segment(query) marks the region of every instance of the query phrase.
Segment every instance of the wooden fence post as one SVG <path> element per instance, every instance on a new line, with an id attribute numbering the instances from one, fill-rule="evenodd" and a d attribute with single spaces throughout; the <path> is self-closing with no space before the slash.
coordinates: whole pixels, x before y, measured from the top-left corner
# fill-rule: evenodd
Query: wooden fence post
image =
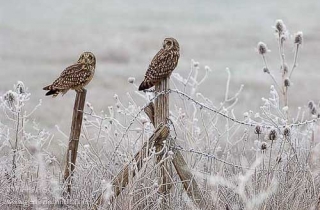
<path id="1" fill-rule="evenodd" d="M 155 86 L 155 90 L 156 94 L 162 93 L 164 92 L 165 93 L 161 95 L 155 99 L 154 116 L 154 125 L 156 128 L 161 124 L 168 124 L 169 114 L 169 92 L 168 94 L 169 86 L 169 77 L 168 77 L 164 80 L 163 80 Z M 170 188 L 168 184 L 169 180 L 169 167 L 167 167 L 167 161 L 160 163 L 160 174 L 159 174 L 161 182 L 159 183 L 160 187 L 159 192 L 161 196 L 166 196 Z M 161 141 L 155 142 L 156 152 L 160 152 L 163 148 L 163 142 Z M 157 163 L 161 162 L 163 159 L 163 155 L 161 152 L 157 157 Z M 163 202 L 165 203 L 167 199 L 168 198 L 164 197 Z"/>
<path id="2" fill-rule="evenodd" d="M 77 155 L 79 140 L 81 130 L 83 115 L 84 106 L 87 92 L 84 88 L 82 92 L 76 92 L 76 97 L 74 105 L 72 121 L 71 129 L 68 148 L 67 152 L 66 163 L 64 174 L 64 182 L 67 183 L 67 191 L 69 197 L 71 194 L 72 178 L 74 169 L 75 169 Z"/>
<path id="3" fill-rule="evenodd" d="M 137 172 L 139 172 L 143 165 L 143 158 L 149 156 L 149 151 L 155 141 L 162 139 L 162 140 L 166 139 L 169 133 L 169 129 L 166 125 L 162 125 L 157 128 L 153 134 L 149 139 L 148 142 L 145 142 L 140 151 L 136 153 L 133 159 L 121 169 L 121 171 L 113 178 L 112 183 L 111 181 L 113 187 L 114 197 L 110 199 L 109 203 L 112 203 L 114 198 L 118 196 L 127 185 L 129 182 L 129 174 L 132 174 L 133 178 L 136 174 L 135 170 L 130 171 L 129 166 L 134 160 L 137 164 Z M 96 200 L 94 205 L 92 209 L 97 209 L 98 207 L 99 206 L 105 202 L 103 198 L 104 190 L 98 197 Z"/>
<path id="4" fill-rule="evenodd" d="M 140 151 L 136 153 L 133 159 L 127 164 L 123 168 L 113 179 L 112 182 L 114 193 L 114 198 L 111 198 L 110 203 L 115 199 L 128 184 L 129 172 L 129 165 L 133 161 L 137 161 L 137 171 L 139 171 L 142 167 L 144 157 L 149 155 L 149 150 L 153 144 L 156 148 L 156 151 L 161 151 L 163 147 L 163 142 L 169 135 L 168 118 L 169 120 L 169 93 L 167 92 L 169 89 L 169 78 L 156 85 L 156 92 L 163 94 L 156 98 L 155 103 L 150 103 L 144 110 L 145 112 L 156 129 L 154 133 L 150 138 L 148 142 L 145 143 Z M 169 145 L 173 150 L 174 153 L 172 162 L 187 193 L 187 194 L 197 207 L 201 209 L 206 209 L 207 206 L 200 188 L 188 166 L 186 161 L 179 150 L 174 150 L 175 142 L 171 141 L 170 140 Z M 163 197 L 170 190 L 171 184 L 169 184 L 169 176 L 168 172 L 170 167 L 168 167 L 166 162 L 162 162 L 160 165 L 160 174 L 161 180 L 159 192 Z M 103 197 L 104 191 L 97 198 L 95 203 L 92 209 L 96 209 L 104 203 Z M 162 160 L 162 154 L 159 154 L 157 158 L 157 164 Z M 131 171 L 131 175 L 135 176 L 135 171 Z M 148 148 L 146 148 L 148 144 Z"/>

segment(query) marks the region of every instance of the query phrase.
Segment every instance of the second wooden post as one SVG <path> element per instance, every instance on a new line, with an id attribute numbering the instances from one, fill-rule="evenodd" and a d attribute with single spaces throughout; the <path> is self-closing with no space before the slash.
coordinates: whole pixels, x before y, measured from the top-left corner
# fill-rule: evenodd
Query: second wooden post
<path id="1" fill-rule="evenodd" d="M 86 92 L 87 92 L 84 88 L 82 92 L 77 92 L 74 107 L 72 121 L 71 129 L 68 148 L 67 153 L 66 161 L 66 165 L 64 175 L 64 180 L 66 184 L 67 182 L 67 192 L 69 197 L 71 194 L 72 177 L 76 162 L 78 147 L 81 130 L 83 115 L 84 106 L 86 97 Z"/>
<path id="2" fill-rule="evenodd" d="M 155 127 L 156 128 L 162 124 L 166 125 L 168 123 L 169 115 L 169 92 L 168 94 L 169 86 L 169 77 L 168 77 L 155 86 L 156 95 L 157 94 L 161 93 L 165 93 L 156 98 L 155 103 L 155 115 L 154 119 Z M 160 163 L 160 181 L 159 185 L 160 185 L 159 193 L 163 196 L 165 196 L 168 192 L 169 187 L 168 184 L 169 179 L 166 160 L 165 162 L 159 163 L 162 161 L 163 157 L 163 153 L 160 153 L 157 157 L 157 164 Z M 156 150 L 158 152 L 160 152 L 163 148 L 163 141 L 159 142 L 155 142 Z M 163 198 L 166 199 L 166 197 Z"/>

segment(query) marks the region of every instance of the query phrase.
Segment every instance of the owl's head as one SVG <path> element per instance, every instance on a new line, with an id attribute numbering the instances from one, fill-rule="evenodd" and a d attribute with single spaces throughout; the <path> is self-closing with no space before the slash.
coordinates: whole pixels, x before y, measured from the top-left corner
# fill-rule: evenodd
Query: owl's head
<path id="1" fill-rule="evenodd" d="M 177 40 L 171 37 L 172 38 L 166 38 L 163 43 L 163 49 L 168 50 L 174 50 L 179 51 L 180 49 L 179 44 Z"/>
<path id="2" fill-rule="evenodd" d="M 96 59 L 93 53 L 89 52 L 86 52 L 82 53 L 78 61 L 78 63 L 93 65 L 97 64 L 96 63 Z"/>

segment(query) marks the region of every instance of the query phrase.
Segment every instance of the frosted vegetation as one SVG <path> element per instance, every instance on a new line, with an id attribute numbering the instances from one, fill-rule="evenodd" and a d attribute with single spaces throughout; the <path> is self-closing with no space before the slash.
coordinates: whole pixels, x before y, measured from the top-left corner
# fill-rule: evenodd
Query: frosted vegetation
<path id="1" fill-rule="evenodd" d="M 257 114 L 251 111 L 250 102 L 246 102 L 247 111 L 241 116 L 235 116 L 239 96 L 245 91 L 245 85 L 238 87 L 238 91 L 232 95 L 229 91 L 231 85 L 231 72 L 226 68 L 227 79 L 223 101 L 211 100 L 197 90 L 205 83 L 208 75 L 215 73 L 207 66 L 202 70 L 198 62 L 192 60 L 190 74 L 185 78 L 174 72 L 171 77 L 170 102 L 170 137 L 164 142 L 163 159 L 170 162 L 175 151 L 180 150 L 185 158 L 203 192 L 207 209 L 285 209 L 296 210 L 317 208 L 318 197 L 320 185 L 319 174 L 319 164 L 318 104 L 312 101 L 307 104 L 303 101 L 297 110 L 290 109 L 290 99 L 288 93 L 294 80 L 294 72 L 298 70 L 299 50 L 304 41 L 302 32 L 290 35 L 281 19 L 277 20 L 275 26 L 275 36 L 279 49 L 270 52 L 264 42 L 258 42 L 257 51 L 261 56 L 262 68 L 266 75 L 265 79 L 271 79 L 274 83 L 270 88 L 270 94 L 262 97 L 260 110 Z M 173 168 L 170 178 L 171 188 L 168 198 L 160 196 L 158 190 L 160 186 L 159 167 L 155 161 L 157 154 L 152 147 L 150 156 L 143 158 L 143 168 L 134 175 L 129 173 L 129 185 L 117 198 L 113 198 L 111 180 L 134 156 L 153 133 L 155 129 L 143 111 L 146 106 L 159 95 L 153 92 L 138 92 L 135 78 L 131 77 L 127 80 L 132 86 L 132 91 L 123 96 L 114 95 L 114 105 L 103 112 L 96 113 L 93 102 L 86 105 L 75 173 L 74 172 L 71 199 L 64 196 L 66 185 L 62 182 L 69 134 L 62 132 L 58 125 L 55 133 L 49 133 L 39 122 L 30 120 L 32 115 L 42 103 L 30 111 L 25 107 L 33 97 L 21 81 L 1 97 L 0 106 L 1 111 L 0 120 L 0 204 L 6 206 L 7 204 L 26 205 L 36 204 L 34 208 L 41 208 L 49 204 L 53 208 L 60 206 L 72 209 L 88 209 L 93 207 L 98 196 L 102 193 L 105 200 L 113 200 L 112 204 L 104 203 L 104 209 L 159 209 L 163 203 L 167 204 L 169 209 L 197 209 L 186 194 L 176 173 Z M 276 56 L 279 54 L 280 66 L 268 66 L 268 56 Z M 286 63 L 286 56 L 293 56 L 293 64 Z M 281 78 L 275 78 L 274 71 L 282 71 Z M 134 171 L 137 167 L 137 163 L 133 161 L 129 165 Z M 294 47 L 294 52 L 285 49 L 286 45 Z M 204 77 L 199 76 L 199 71 L 205 71 Z M 175 141 L 175 147 L 170 146 L 169 141 Z M 53 145 L 58 145 L 59 150 L 52 150 Z M 139 103 L 142 98 L 146 104 Z"/>

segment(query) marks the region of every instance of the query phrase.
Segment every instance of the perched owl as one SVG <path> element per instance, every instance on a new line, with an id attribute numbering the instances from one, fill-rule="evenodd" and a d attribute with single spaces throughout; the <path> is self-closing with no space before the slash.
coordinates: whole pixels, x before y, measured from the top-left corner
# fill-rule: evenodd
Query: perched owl
<path id="1" fill-rule="evenodd" d="M 158 83 L 171 75 L 172 71 L 176 68 L 180 54 L 179 53 L 180 47 L 179 49 L 179 44 L 176 39 L 172 38 L 166 38 L 163 43 L 163 47 L 154 57 L 151 62 L 145 75 L 144 81 L 140 84 L 139 89 L 139 90 L 143 90 L 148 89 L 152 87 Z"/>
<path id="2" fill-rule="evenodd" d="M 52 94 L 54 98 L 55 97 L 61 92 L 63 96 L 69 89 L 72 89 L 78 91 L 82 91 L 83 87 L 87 85 L 92 79 L 94 75 L 95 71 L 95 67 L 96 61 L 95 56 L 90 52 L 85 52 L 83 53 L 82 53 L 76 64 L 74 64 L 66 68 L 61 74 L 52 84 L 47 86 L 42 89 L 44 90 L 49 90 L 46 94 L 47 96 Z"/>

